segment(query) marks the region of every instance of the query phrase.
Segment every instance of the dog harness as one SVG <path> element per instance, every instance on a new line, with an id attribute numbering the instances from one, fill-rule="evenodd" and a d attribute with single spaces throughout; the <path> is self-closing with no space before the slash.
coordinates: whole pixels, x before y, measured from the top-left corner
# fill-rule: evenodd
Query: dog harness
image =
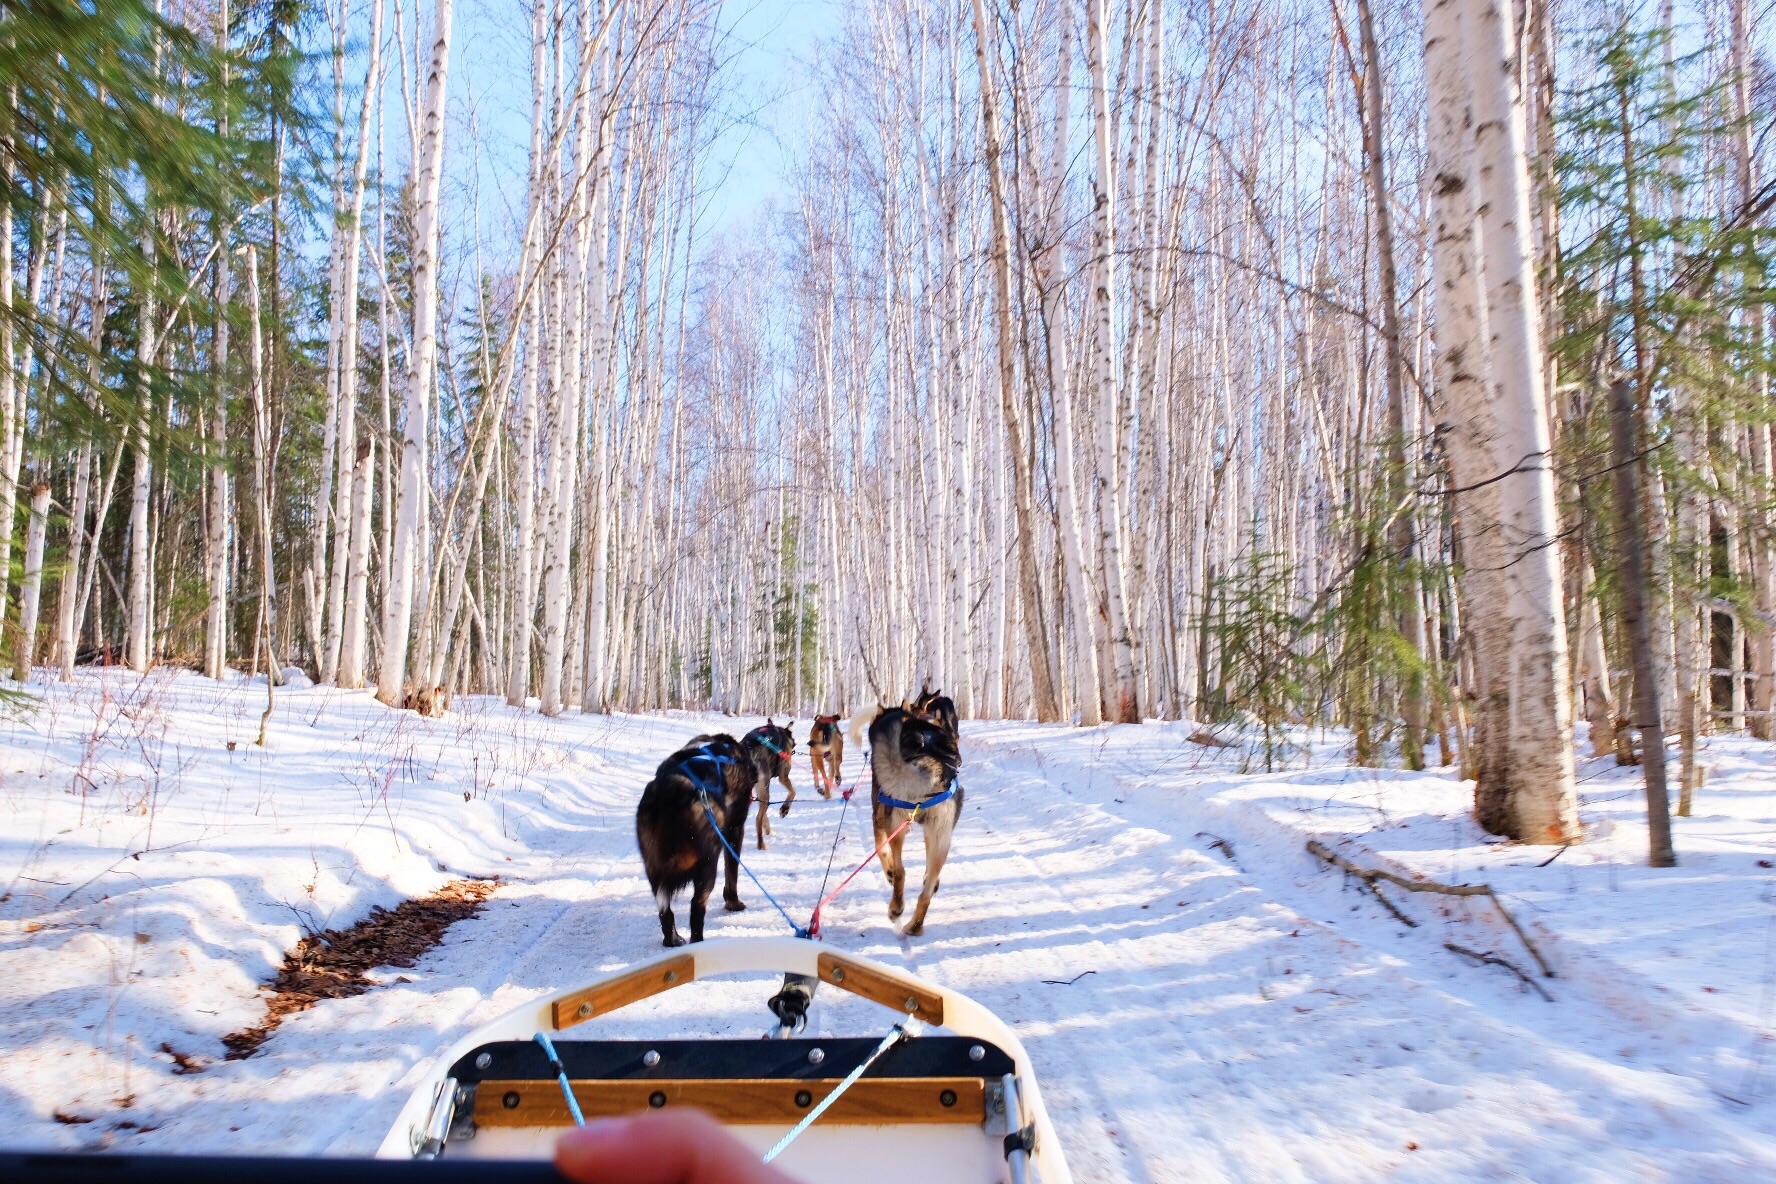
<path id="1" fill-rule="evenodd" d="M 785 755 L 784 750 L 773 743 L 765 729 L 761 727 L 754 730 L 748 734 L 748 738 L 755 738 L 769 750 L 779 756 Z"/>
<path id="2" fill-rule="evenodd" d="M 892 809 L 911 810 L 916 818 L 923 812 L 942 804 L 952 798 L 959 787 L 959 779 L 952 778 L 948 786 L 941 792 L 917 803 L 905 801 L 895 798 L 880 790 L 876 789 L 876 798 L 884 805 Z"/>

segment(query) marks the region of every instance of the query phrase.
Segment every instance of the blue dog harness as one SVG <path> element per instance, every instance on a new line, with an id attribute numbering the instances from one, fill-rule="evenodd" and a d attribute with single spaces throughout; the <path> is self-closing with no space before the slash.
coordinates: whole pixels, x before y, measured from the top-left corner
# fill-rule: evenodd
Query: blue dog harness
<path id="1" fill-rule="evenodd" d="M 891 809 L 906 810 L 912 811 L 916 818 L 922 813 L 946 802 L 954 796 L 959 786 L 959 780 L 952 778 L 951 782 L 943 791 L 920 802 L 910 802 L 897 799 L 878 789 L 876 791 L 876 799 Z"/>
<path id="2" fill-rule="evenodd" d="M 748 738 L 755 738 L 773 753 L 779 756 L 785 756 L 785 751 L 773 742 L 765 728 L 759 727 L 748 734 Z"/>

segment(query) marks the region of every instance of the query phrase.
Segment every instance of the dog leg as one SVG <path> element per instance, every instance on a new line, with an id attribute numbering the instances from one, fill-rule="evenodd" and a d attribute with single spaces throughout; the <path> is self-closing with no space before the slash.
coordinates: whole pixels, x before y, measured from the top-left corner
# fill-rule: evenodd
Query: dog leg
<path id="1" fill-rule="evenodd" d="M 669 890 L 657 889 L 655 894 L 658 907 L 659 918 L 663 935 L 663 945 L 668 948 L 682 946 L 686 942 L 676 929 L 675 919 L 671 907 L 671 894 Z"/>
<path id="2" fill-rule="evenodd" d="M 712 864 L 706 872 L 700 867 L 695 885 L 690 911 L 690 941 L 694 943 L 703 941 L 708 898 L 712 893 L 715 882 L 715 870 Z"/>
<path id="3" fill-rule="evenodd" d="M 790 813 L 791 805 L 795 799 L 796 792 L 790 780 L 789 774 L 786 770 L 780 775 L 779 779 L 786 789 L 787 796 L 780 809 L 780 816 L 785 817 Z"/>
<path id="4" fill-rule="evenodd" d="M 738 878 L 739 870 L 738 861 L 731 855 L 724 852 L 722 857 L 724 862 L 723 906 L 725 911 L 731 912 L 744 911 L 747 907 L 738 897 Z M 735 829 L 736 833 L 726 836 L 737 852 L 744 838 L 744 827 L 742 819 L 741 825 Z M 713 876 L 711 876 L 711 889 L 713 886 Z M 761 838 L 760 849 L 764 846 Z"/>
<path id="5" fill-rule="evenodd" d="M 896 835 L 883 852 L 882 859 L 890 865 L 889 872 L 892 892 L 888 912 L 889 919 L 895 919 L 902 915 L 904 908 L 904 894 L 906 875 L 903 853 L 906 831 L 903 829 Z M 878 836 L 878 847 L 883 836 Z"/>
<path id="6" fill-rule="evenodd" d="M 758 803 L 758 811 L 755 826 L 757 848 L 762 851 L 768 850 L 767 837 L 773 832 L 769 817 L 770 793 L 770 782 L 761 778 Z"/>
<path id="7" fill-rule="evenodd" d="M 955 818 L 954 812 L 949 812 L 947 817 L 926 819 L 923 825 L 926 856 L 926 864 L 921 894 L 917 902 L 912 919 L 904 931 L 907 936 L 919 936 L 923 933 L 927 910 L 939 886 L 939 879 L 948 855 Z"/>

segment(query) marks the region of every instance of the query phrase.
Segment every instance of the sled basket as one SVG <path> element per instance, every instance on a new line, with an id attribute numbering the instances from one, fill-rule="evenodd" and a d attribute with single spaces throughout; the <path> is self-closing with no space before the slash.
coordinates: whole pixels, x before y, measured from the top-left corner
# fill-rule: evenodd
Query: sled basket
<path id="1" fill-rule="evenodd" d="M 1001 1020 L 968 997 L 850 955 L 794 938 L 733 938 L 696 943 L 520 1008 L 471 1032 L 436 1059 L 424 1074 L 377 1153 L 380 1158 L 512 1160 L 549 1158 L 556 1140 L 574 1121 L 554 1063 L 536 1033 L 547 1035 L 586 1121 L 652 1109 L 693 1106 L 708 1112 L 761 1154 L 837 1090 L 841 1094 L 782 1153 L 776 1164 L 802 1180 L 934 1184 L 1072 1184 L 1024 1047 Z M 810 976 L 823 988 L 850 991 L 931 1029 L 880 1051 L 881 1034 L 839 1038 L 596 1040 L 597 1017 L 693 981 L 758 971 Z M 847 1089 L 840 1083 L 866 1061 L 869 1068 Z"/>

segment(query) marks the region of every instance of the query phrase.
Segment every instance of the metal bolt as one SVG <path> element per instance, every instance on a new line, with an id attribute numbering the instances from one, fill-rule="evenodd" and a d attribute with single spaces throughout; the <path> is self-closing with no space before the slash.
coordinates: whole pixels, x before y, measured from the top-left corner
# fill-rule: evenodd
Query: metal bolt
<path id="1" fill-rule="evenodd" d="M 949 1108 L 955 1105 L 957 1100 L 957 1096 L 954 1090 L 946 1089 L 940 1093 L 940 1102 L 944 1107 Z"/>
<path id="2" fill-rule="evenodd" d="M 666 1105 L 667 1099 L 663 1091 L 655 1091 L 649 1095 L 649 1107 L 657 1109 L 662 1108 Z"/>
<path id="3" fill-rule="evenodd" d="M 678 972 L 675 970 L 667 970 L 664 975 L 664 981 L 668 984 L 675 984 L 678 979 Z"/>
<path id="4" fill-rule="evenodd" d="M 485 1070 L 489 1068 L 492 1062 L 492 1055 L 488 1052 L 481 1052 L 475 1059 L 474 1063 L 476 1068 L 480 1070 Z"/>
<path id="5" fill-rule="evenodd" d="M 515 1091 L 508 1091 L 503 1096 L 503 1104 L 506 1109 L 516 1109 L 520 1102 L 520 1094 Z"/>
<path id="6" fill-rule="evenodd" d="M 916 1012 L 920 1006 L 919 1001 L 914 997 L 909 996 L 905 1001 L 905 1008 L 909 1013 Z"/>
<path id="7" fill-rule="evenodd" d="M 844 981 L 845 975 L 842 967 L 834 966 L 831 975 L 833 982 L 840 983 Z"/>
<path id="8" fill-rule="evenodd" d="M 818 1047 L 810 1050 L 808 1054 L 808 1060 L 810 1064 L 818 1065 L 824 1062 L 825 1056 L 824 1050 Z"/>
<path id="9" fill-rule="evenodd" d="M 577 1016 L 582 1019 L 590 1018 L 593 1012 L 593 1005 L 589 1000 L 580 1004 L 577 1010 Z"/>
<path id="10" fill-rule="evenodd" d="M 657 1067 L 661 1060 L 661 1054 L 656 1050 L 648 1050 L 643 1056 L 642 1060 L 644 1065 L 649 1068 Z"/>
<path id="11" fill-rule="evenodd" d="M 806 1108 L 811 1105 L 812 1099 L 810 1091 L 804 1090 L 800 1090 L 795 1095 L 795 1104 L 800 1108 Z"/>
<path id="12" fill-rule="evenodd" d="M 970 1061 L 979 1062 L 983 1060 L 985 1056 L 985 1048 L 981 1045 L 977 1044 L 970 1047 L 968 1054 Z"/>

